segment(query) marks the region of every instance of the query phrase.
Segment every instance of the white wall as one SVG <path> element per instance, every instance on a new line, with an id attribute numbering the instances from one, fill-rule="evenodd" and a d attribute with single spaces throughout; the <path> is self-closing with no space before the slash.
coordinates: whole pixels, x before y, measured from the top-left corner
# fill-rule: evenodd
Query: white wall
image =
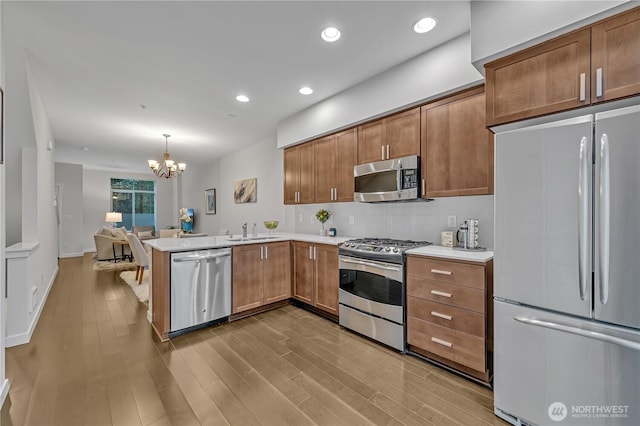
<path id="1" fill-rule="evenodd" d="M 252 224 L 256 223 L 258 232 L 262 233 L 267 231 L 262 224 L 266 220 L 278 220 L 284 223 L 285 215 L 283 200 L 283 151 L 276 148 L 276 140 L 270 139 L 224 157 L 218 161 L 219 173 L 219 184 L 217 188 L 217 223 L 213 222 L 210 225 L 219 229 L 210 228 L 206 230 L 211 234 L 217 235 L 220 228 L 228 229 L 232 234 L 241 234 L 243 222 L 249 223 L 248 230 L 252 232 Z M 238 180 L 257 177 L 257 203 L 235 204 L 233 196 L 234 182 Z M 203 194 L 200 190 L 199 208 L 203 208 Z M 204 186 L 211 187 L 208 182 Z"/>
<path id="2" fill-rule="evenodd" d="M 176 222 L 177 212 L 173 202 L 174 196 L 174 179 L 158 179 L 152 173 L 146 174 L 141 174 L 84 169 L 83 190 L 83 214 L 84 218 L 83 239 L 84 252 L 95 252 L 95 243 L 92 235 L 102 226 L 110 226 L 104 221 L 106 212 L 111 211 L 111 178 L 150 180 L 156 180 L 156 229 L 165 228 L 169 225 L 179 226 Z"/>
<path id="3" fill-rule="evenodd" d="M 447 216 L 456 215 L 458 225 L 468 218 L 479 219 L 479 244 L 484 247 L 493 248 L 493 196 L 438 197 L 430 202 L 420 201 L 395 203 L 348 203 L 314 204 L 295 206 L 287 206 L 289 220 L 294 220 L 294 232 L 318 234 L 322 226 L 315 218 L 315 214 L 321 207 L 332 213 L 332 217 L 325 225 L 325 229 L 336 227 L 338 236 L 357 237 L 380 237 L 428 241 L 440 245 L 440 231 L 458 229 L 447 227 Z M 350 224 L 350 216 L 353 216 L 354 224 Z"/>
<path id="4" fill-rule="evenodd" d="M 617 13 L 621 10 L 630 8 L 638 5 L 638 1 L 622 1 L 471 1 L 471 61 L 484 74 L 484 64 L 498 58 L 531 46 Z"/>
<path id="5" fill-rule="evenodd" d="M 435 98 L 462 88 L 482 82 L 482 77 L 470 63 L 470 42 L 468 33 L 407 61 L 296 114 L 285 119 L 278 123 L 277 136 L 277 146 L 281 148 L 361 122 Z"/>
<path id="6" fill-rule="evenodd" d="M 179 180 L 181 196 L 181 204 L 177 207 L 194 208 L 195 217 L 194 232 L 199 233 L 203 232 L 212 235 L 218 235 L 220 227 L 220 221 L 221 213 L 219 201 L 220 197 L 220 160 L 215 160 L 204 167 L 195 167 L 189 166 L 186 172 L 181 176 Z M 205 206 L 204 191 L 211 188 L 215 188 L 217 192 L 217 196 L 218 206 L 216 214 L 205 214 Z"/>
<path id="7" fill-rule="evenodd" d="M 59 257 L 67 257 L 82 256 L 84 251 L 83 244 L 84 215 L 83 200 L 83 170 L 82 165 L 73 164 L 55 163 L 55 170 L 56 184 L 60 186 L 60 195 L 58 201 L 60 214 L 59 237 Z"/>

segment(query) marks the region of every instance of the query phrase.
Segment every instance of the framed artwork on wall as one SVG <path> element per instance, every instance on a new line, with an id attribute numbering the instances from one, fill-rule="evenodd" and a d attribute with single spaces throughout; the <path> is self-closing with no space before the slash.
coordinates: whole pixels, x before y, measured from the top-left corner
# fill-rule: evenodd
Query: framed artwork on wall
<path id="1" fill-rule="evenodd" d="M 257 200 L 257 178 L 251 178 L 249 179 L 239 180 L 234 182 L 234 201 L 236 204 L 245 203 L 255 203 Z"/>
<path id="2" fill-rule="evenodd" d="M 204 191 L 205 197 L 205 213 L 208 214 L 216 214 L 216 192 L 215 188 L 211 188 Z"/>

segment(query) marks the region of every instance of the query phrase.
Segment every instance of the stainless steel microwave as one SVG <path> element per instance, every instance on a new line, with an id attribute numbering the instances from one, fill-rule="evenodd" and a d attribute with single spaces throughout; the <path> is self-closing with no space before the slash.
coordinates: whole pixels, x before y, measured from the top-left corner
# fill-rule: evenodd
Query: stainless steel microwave
<path id="1" fill-rule="evenodd" d="M 354 201 L 359 202 L 409 201 L 420 199 L 419 187 L 420 179 L 420 156 L 410 156 L 401 158 L 393 159 L 358 165 L 354 167 Z"/>

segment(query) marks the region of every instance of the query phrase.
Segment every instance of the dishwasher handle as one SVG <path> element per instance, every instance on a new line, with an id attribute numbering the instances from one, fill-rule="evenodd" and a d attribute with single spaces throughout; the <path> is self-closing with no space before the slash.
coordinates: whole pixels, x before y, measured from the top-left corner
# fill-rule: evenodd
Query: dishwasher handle
<path id="1" fill-rule="evenodd" d="M 176 263 L 187 262 L 191 262 L 210 261 L 218 258 L 231 256 L 231 254 L 227 252 L 223 253 L 204 256 L 191 256 L 172 259 L 172 261 Z"/>

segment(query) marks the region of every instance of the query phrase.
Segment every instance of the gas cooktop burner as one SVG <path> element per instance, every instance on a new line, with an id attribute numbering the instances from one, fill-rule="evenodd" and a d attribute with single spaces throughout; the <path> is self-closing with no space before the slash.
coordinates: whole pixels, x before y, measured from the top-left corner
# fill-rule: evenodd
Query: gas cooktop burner
<path id="1" fill-rule="evenodd" d="M 409 249 L 424 246 L 431 245 L 431 242 L 423 241 L 400 240 L 380 238 L 365 238 L 361 239 L 348 240 L 340 246 L 340 254 L 355 255 L 359 257 L 377 259 L 394 259 L 401 258 L 403 253 Z"/>

